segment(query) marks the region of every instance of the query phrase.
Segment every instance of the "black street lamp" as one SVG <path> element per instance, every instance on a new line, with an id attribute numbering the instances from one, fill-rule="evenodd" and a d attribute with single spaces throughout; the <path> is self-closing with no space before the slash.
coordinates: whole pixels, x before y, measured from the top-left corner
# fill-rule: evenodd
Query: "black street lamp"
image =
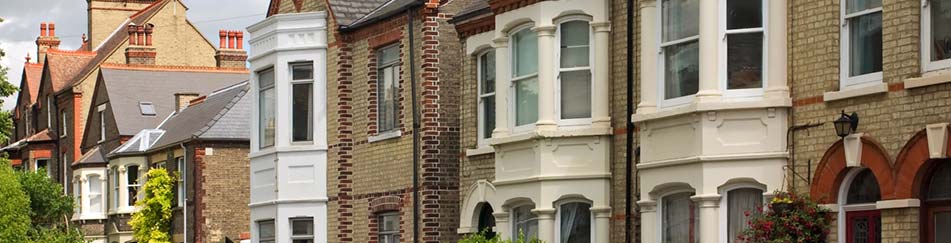
<path id="1" fill-rule="evenodd" d="M 834 125 L 836 133 L 839 137 L 843 138 L 855 132 L 858 126 L 859 120 L 857 113 L 854 112 L 850 115 L 846 114 L 843 109 L 839 118 L 834 121 Z"/>

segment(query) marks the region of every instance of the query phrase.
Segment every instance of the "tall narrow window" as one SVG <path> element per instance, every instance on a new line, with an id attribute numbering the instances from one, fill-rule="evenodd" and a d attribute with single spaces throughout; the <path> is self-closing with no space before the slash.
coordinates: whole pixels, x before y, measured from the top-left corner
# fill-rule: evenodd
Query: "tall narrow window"
<path id="1" fill-rule="evenodd" d="M 377 128 L 378 132 L 385 132 L 397 129 L 399 114 L 399 105 L 400 55 L 399 45 L 388 46 L 377 51 L 377 109 L 378 113 Z"/>
<path id="2" fill-rule="evenodd" d="M 882 0 L 843 0 L 842 34 L 843 78 L 841 85 L 842 88 L 858 85 L 867 84 L 881 81 L 882 61 Z"/>
<path id="3" fill-rule="evenodd" d="M 564 204 L 559 208 L 558 215 L 560 223 L 559 234 L 561 243 L 591 243 L 591 226 L 592 228 L 591 220 L 592 216 L 590 211 L 591 205 L 587 203 L 579 203 L 568 203 Z"/>
<path id="4" fill-rule="evenodd" d="M 127 182 L 127 190 L 128 206 L 134 206 L 138 198 L 139 186 L 139 166 L 135 165 L 131 165 L 126 168 Z"/>
<path id="5" fill-rule="evenodd" d="M 669 100 L 692 95 L 697 93 L 699 88 L 699 0 L 661 0 L 662 4 L 662 33 L 660 47 L 660 63 L 663 71 L 661 75 L 663 82 L 663 100 Z"/>
<path id="6" fill-rule="evenodd" d="M 764 27 L 763 0 L 726 0 L 726 27 L 724 40 L 727 47 L 726 64 L 727 90 L 763 88 L 764 40 Z"/>
<path id="7" fill-rule="evenodd" d="M 295 218 L 290 220 L 291 228 L 291 235 L 292 243 L 314 243 L 314 223 L 313 218 Z"/>
<path id="8" fill-rule="evenodd" d="M 60 134 L 61 137 L 63 137 L 67 136 L 68 131 L 67 126 L 68 128 L 68 123 L 66 110 L 62 110 L 60 113 L 61 115 Z"/>
<path id="9" fill-rule="evenodd" d="M 263 71 L 258 72 L 259 97 L 259 121 L 259 144 L 261 148 L 265 148 L 273 146 L 275 142 L 276 116 L 276 106 L 275 91 L 274 87 L 275 83 L 274 69 L 268 69 Z"/>
<path id="10" fill-rule="evenodd" d="M 662 242 L 679 243 L 690 243 L 699 242 L 697 232 L 698 220 L 696 208 L 690 198 L 694 193 L 685 192 L 666 196 L 662 198 Z"/>
<path id="11" fill-rule="evenodd" d="M 388 214 L 383 214 L 378 217 L 378 242 L 383 243 L 398 243 L 400 242 L 399 238 L 400 234 L 399 229 L 399 215 L 396 213 L 386 213 Z"/>
<path id="12" fill-rule="evenodd" d="M 112 188 L 111 196 L 110 194 L 109 196 L 111 199 L 113 209 L 117 209 L 119 206 L 119 198 L 120 180 L 117 167 L 113 167 L 110 172 Z"/>
<path id="13" fill-rule="evenodd" d="M 46 99 L 46 112 L 47 116 L 46 123 L 47 121 L 46 127 L 51 129 L 52 131 L 52 113 L 53 111 L 52 100 L 51 96 L 47 96 Z"/>
<path id="14" fill-rule="evenodd" d="M 495 54 L 493 49 L 478 56 L 478 87 L 479 93 L 478 97 L 479 107 L 479 141 L 482 142 L 486 139 L 491 137 L 492 133 L 495 128 L 495 114 L 496 110 L 495 103 Z"/>
<path id="15" fill-rule="evenodd" d="M 74 204 L 74 214 L 83 214 L 81 206 L 82 204 L 82 196 L 80 180 L 76 177 L 73 182 L 73 196 L 75 201 Z"/>
<path id="16" fill-rule="evenodd" d="M 274 243 L 276 236 L 274 220 L 267 220 L 263 221 L 257 221 L 258 227 L 258 238 L 260 243 Z"/>
<path id="17" fill-rule="evenodd" d="M 89 207 L 89 212 L 93 214 L 99 214 L 103 212 L 103 202 L 102 197 L 103 185 L 103 181 L 99 175 L 91 175 L 88 177 L 89 195 L 88 193 Z"/>
<path id="18" fill-rule="evenodd" d="M 560 64 L 559 80 L 560 84 L 560 115 L 562 119 L 590 118 L 592 105 L 592 75 L 590 62 L 591 56 L 590 48 L 591 30 L 588 22 L 584 21 L 570 21 L 561 24 L 559 30 L 560 56 L 559 60 Z"/>
<path id="19" fill-rule="evenodd" d="M 763 206 L 763 191 L 755 188 L 741 188 L 739 189 L 730 190 L 727 194 L 727 211 L 728 242 L 737 242 L 739 234 L 744 230 L 748 228 L 749 213 L 753 212 L 759 207 Z"/>
<path id="20" fill-rule="evenodd" d="M 178 173 L 177 180 L 177 204 L 180 208 L 185 205 L 186 196 L 186 192 L 185 177 L 187 176 L 186 172 L 186 168 L 185 161 L 184 157 L 176 157 L 176 168 Z"/>
<path id="21" fill-rule="evenodd" d="M 947 23 L 951 23 L 951 1 L 943 0 L 924 0 L 923 4 L 922 15 L 923 19 L 922 23 L 922 32 L 923 36 L 922 43 L 923 71 L 930 71 L 947 68 L 951 67 L 951 28 L 947 28 Z"/>
<path id="22" fill-rule="evenodd" d="M 106 118 L 105 114 L 106 106 L 105 104 L 100 104 L 97 109 L 99 122 L 99 142 L 101 142 L 105 141 L 106 137 Z"/>
<path id="23" fill-rule="evenodd" d="M 291 65 L 292 81 L 292 98 L 293 102 L 292 106 L 293 126 L 293 142 L 313 141 L 313 62 L 307 62 L 305 63 L 297 63 Z"/>
<path id="24" fill-rule="evenodd" d="M 515 97 L 514 101 L 515 109 L 515 125 L 519 126 L 536 123 L 539 113 L 538 108 L 538 81 L 537 77 L 538 73 L 538 47 L 537 34 L 533 32 L 530 28 L 525 28 L 515 33 L 512 37 L 513 49 L 513 64 L 512 81 Z"/>
<path id="25" fill-rule="evenodd" d="M 512 212 L 513 231 L 512 232 L 513 236 L 512 239 L 516 239 L 523 235 L 526 240 L 534 239 L 538 237 L 538 218 L 535 214 L 531 212 L 533 206 L 521 206 L 513 209 Z"/>

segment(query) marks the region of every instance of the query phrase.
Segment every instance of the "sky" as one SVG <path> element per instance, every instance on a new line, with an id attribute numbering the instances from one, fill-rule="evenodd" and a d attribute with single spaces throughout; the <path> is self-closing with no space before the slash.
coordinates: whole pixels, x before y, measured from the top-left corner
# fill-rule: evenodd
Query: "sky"
<path id="1" fill-rule="evenodd" d="M 27 53 L 36 61 L 36 51 L 35 40 L 39 33 L 40 22 L 56 22 L 56 34 L 61 40 L 60 49 L 72 50 L 78 48 L 81 44 L 81 35 L 87 31 L 87 5 L 86 0 L 0 0 L 0 17 L 5 20 L 0 26 L 0 48 L 6 52 L 7 56 L 0 60 L 0 65 L 8 68 L 7 81 L 18 87 L 21 80 L 22 69 Z M 217 47 L 219 42 L 218 33 L 219 29 L 244 30 L 248 26 L 264 19 L 269 0 L 181 0 L 188 7 L 187 18 Z M 4 99 L 2 110 L 9 110 L 15 105 L 16 95 Z"/>

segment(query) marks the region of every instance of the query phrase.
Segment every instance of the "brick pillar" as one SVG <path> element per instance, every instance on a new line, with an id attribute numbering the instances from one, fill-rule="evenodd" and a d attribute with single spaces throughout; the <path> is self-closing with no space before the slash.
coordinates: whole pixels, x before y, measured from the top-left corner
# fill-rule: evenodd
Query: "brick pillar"
<path id="1" fill-rule="evenodd" d="M 233 68 L 246 68 L 247 52 L 243 48 L 243 32 L 239 31 L 221 30 L 219 33 L 220 41 L 219 45 L 220 47 L 216 54 L 216 62 L 218 67 Z"/>

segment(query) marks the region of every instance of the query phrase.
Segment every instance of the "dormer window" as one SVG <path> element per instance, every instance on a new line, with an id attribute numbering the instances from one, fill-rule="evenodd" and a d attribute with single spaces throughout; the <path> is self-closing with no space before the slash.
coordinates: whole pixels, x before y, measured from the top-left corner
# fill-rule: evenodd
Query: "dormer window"
<path id="1" fill-rule="evenodd" d="M 105 141 L 106 137 L 106 119 L 105 112 L 106 108 L 105 104 L 102 104 L 98 106 L 97 110 L 99 121 L 99 129 L 100 127 L 99 140 L 97 141 L 101 142 Z"/>
<path id="2" fill-rule="evenodd" d="M 142 116 L 154 116 L 156 115 L 156 111 L 154 106 L 152 102 L 139 102 L 139 106 L 140 112 Z"/>

